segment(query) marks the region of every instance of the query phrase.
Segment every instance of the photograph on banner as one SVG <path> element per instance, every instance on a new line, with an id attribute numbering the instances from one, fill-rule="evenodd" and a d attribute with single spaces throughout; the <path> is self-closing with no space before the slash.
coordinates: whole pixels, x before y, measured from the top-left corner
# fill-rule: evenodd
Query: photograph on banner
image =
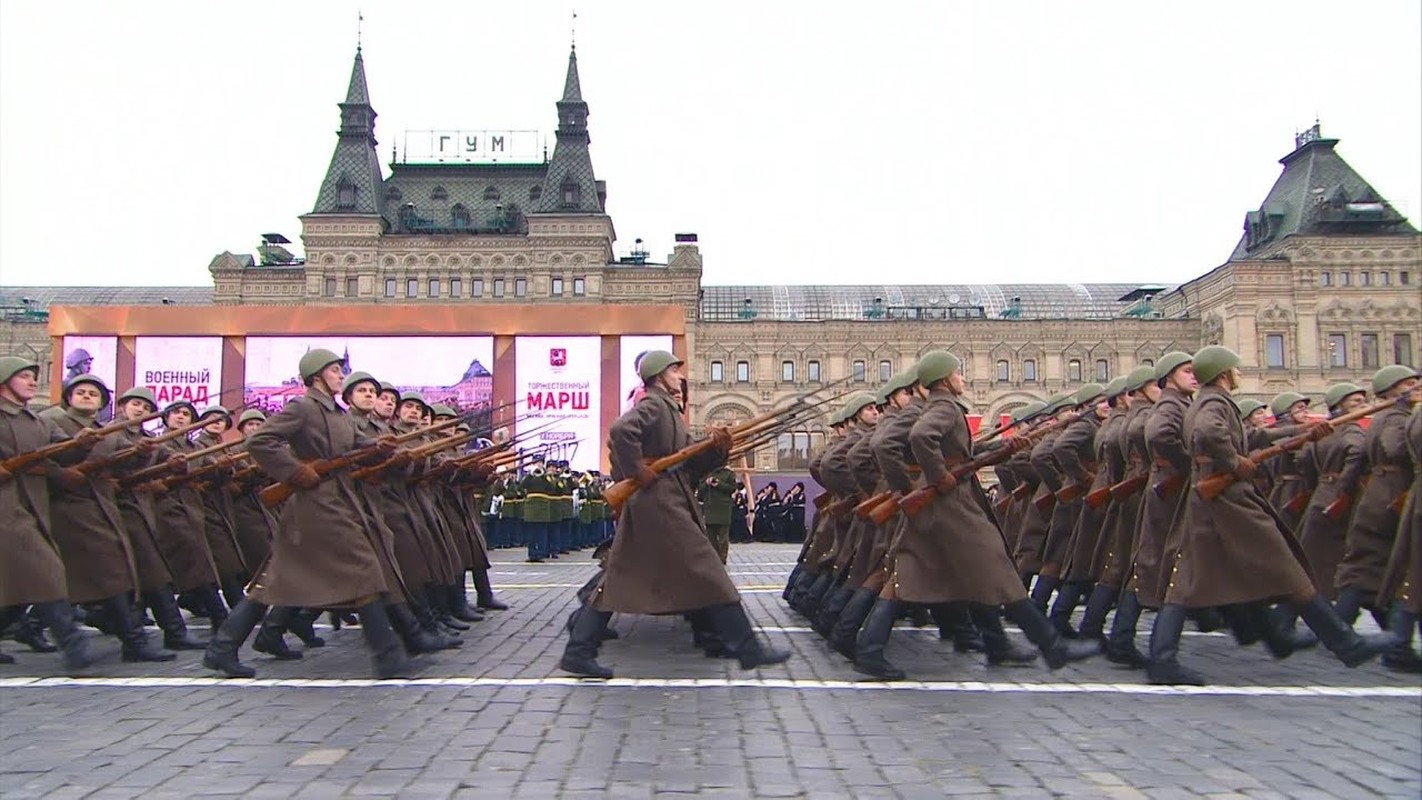
<path id="1" fill-rule="evenodd" d="M 200 337 L 138 336 L 135 341 L 135 363 L 134 384 L 152 389 L 160 410 L 174 402 L 188 401 L 201 413 L 207 406 L 218 404 L 231 408 L 239 402 L 235 396 L 222 399 L 220 386 L 223 338 L 218 336 Z"/>
<path id="2" fill-rule="evenodd" d="M 112 393 L 117 391 L 116 370 L 118 339 L 113 336 L 85 336 L 65 335 L 63 339 L 63 378 L 65 382 L 74 377 L 85 374 L 92 374 L 102 380 Z M 101 424 L 113 419 L 113 402 L 110 406 L 100 411 L 98 419 Z"/>
<path id="3" fill-rule="evenodd" d="M 306 352 L 323 347 L 341 356 L 343 372 L 365 371 L 380 381 L 393 384 L 402 392 L 419 392 L 430 405 L 444 404 L 463 414 L 491 408 L 493 384 L 493 338 L 489 336 L 290 336 L 282 337 L 247 337 L 246 346 L 243 402 L 272 415 L 293 398 L 304 396 L 306 388 L 298 372 L 299 361 Z M 488 416 L 475 416 L 471 423 L 477 428 L 489 428 Z"/>
<path id="4" fill-rule="evenodd" d="M 673 351 L 673 336 L 668 335 L 625 335 L 620 337 L 619 347 L 621 412 L 629 411 L 644 394 L 643 383 L 638 373 L 641 359 L 647 352 L 655 350 Z"/>
<path id="5" fill-rule="evenodd" d="M 597 336 L 520 336 L 515 338 L 516 399 L 523 401 L 519 409 L 523 417 L 514 433 L 538 427 L 539 432 L 520 444 L 525 451 L 540 449 L 546 460 L 568 461 L 571 469 L 581 471 L 600 469 L 602 444 L 601 419 L 601 339 Z"/>

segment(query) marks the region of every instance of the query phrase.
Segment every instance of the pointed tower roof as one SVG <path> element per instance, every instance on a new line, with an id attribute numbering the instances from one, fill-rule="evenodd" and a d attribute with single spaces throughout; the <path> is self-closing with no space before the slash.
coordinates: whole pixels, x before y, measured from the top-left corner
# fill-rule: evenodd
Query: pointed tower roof
<path id="1" fill-rule="evenodd" d="M 1417 234 L 1416 229 L 1399 213 L 1361 176 L 1335 152 L 1339 140 L 1322 138 L 1319 123 L 1297 136 L 1295 149 L 1279 161 L 1284 169 L 1259 209 L 1246 214 L 1244 233 L 1230 257 L 1230 261 L 1264 258 L 1276 251 L 1286 237 L 1293 235 L 1402 234 Z"/>
<path id="2" fill-rule="evenodd" d="M 563 95 L 556 105 L 559 119 L 553 156 L 547 167 L 544 186 L 535 211 L 547 213 L 604 213 L 605 185 L 595 178 L 589 151 L 590 138 L 587 130 L 588 107 L 582 98 L 575 49 L 570 51 Z"/>
<path id="3" fill-rule="evenodd" d="M 312 213 L 335 213 L 378 214 L 380 209 L 379 192 L 383 179 L 376 149 L 377 142 L 374 136 L 375 112 L 370 104 L 362 52 L 358 46 L 345 101 L 339 104 L 341 120 L 337 144 Z"/>

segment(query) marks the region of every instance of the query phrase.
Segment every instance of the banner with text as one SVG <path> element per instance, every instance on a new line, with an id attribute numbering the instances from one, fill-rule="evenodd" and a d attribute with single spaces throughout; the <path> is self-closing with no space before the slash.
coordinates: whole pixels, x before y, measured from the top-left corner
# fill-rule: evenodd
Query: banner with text
<path id="1" fill-rule="evenodd" d="M 92 374 L 103 380 L 112 393 L 117 394 L 116 373 L 117 349 L 117 336 L 85 336 L 65 335 L 63 339 L 63 353 L 64 381 L 85 374 Z M 101 411 L 98 418 L 101 423 L 109 422 L 113 416 L 112 404 Z"/>
<path id="2" fill-rule="evenodd" d="M 621 413 L 629 410 L 643 394 L 642 388 L 643 384 L 638 372 L 642 355 L 649 351 L 656 350 L 672 351 L 673 337 L 669 335 L 625 335 L 620 337 L 620 383 Z"/>
<path id="3" fill-rule="evenodd" d="M 600 415 L 601 371 L 601 339 L 597 336 L 517 336 L 515 340 L 516 399 L 523 402 L 518 411 L 524 415 L 518 426 L 521 430 L 548 425 L 522 445 L 525 450 L 545 445 L 547 460 L 568 460 L 573 470 L 599 469 L 602 440 Z"/>
<path id="4" fill-rule="evenodd" d="M 154 392 L 160 409 L 171 403 L 184 400 L 193 404 L 200 413 L 206 406 L 219 403 L 223 341 L 221 337 L 186 337 L 138 336 L 135 342 L 135 385 L 146 386 Z M 231 398 L 224 405 L 230 408 L 241 403 L 235 398 Z"/>

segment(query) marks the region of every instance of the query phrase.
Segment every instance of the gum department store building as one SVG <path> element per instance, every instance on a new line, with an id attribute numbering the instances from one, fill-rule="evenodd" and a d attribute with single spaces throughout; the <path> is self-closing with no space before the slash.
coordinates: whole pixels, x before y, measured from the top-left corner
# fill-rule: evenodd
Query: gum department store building
<path id="1" fill-rule="evenodd" d="M 1165 353 L 1219 342 L 1243 354 L 1243 395 L 1266 401 L 1280 390 L 1298 389 L 1316 396 L 1339 379 L 1363 383 L 1380 364 L 1416 364 L 1422 329 L 1422 235 L 1341 158 L 1317 125 L 1300 136 L 1259 208 L 1245 212 L 1243 236 L 1224 263 L 1181 285 L 1067 284 L 796 286 L 703 286 L 703 265 L 694 234 L 679 234 L 666 263 L 654 263 L 639 245 L 630 258 L 614 256 L 615 227 L 605 211 L 606 185 L 594 172 L 575 53 L 570 54 L 552 154 L 537 163 L 391 163 L 389 177 L 382 174 L 362 59 L 356 54 L 334 153 L 311 212 L 301 217 L 304 261 L 269 243 L 255 256 L 223 252 L 211 261 L 211 287 L 0 287 L 0 349 L 34 353 L 50 376 L 51 341 L 45 324 L 49 305 L 618 304 L 678 305 L 684 308 L 693 424 L 744 418 L 821 384 L 852 375 L 854 387 L 872 389 L 930 348 L 948 347 L 965 363 L 971 411 L 989 418 L 1085 381 L 1105 381 Z M 824 434 L 814 428 L 761 451 L 757 469 L 799 471 Z"/>

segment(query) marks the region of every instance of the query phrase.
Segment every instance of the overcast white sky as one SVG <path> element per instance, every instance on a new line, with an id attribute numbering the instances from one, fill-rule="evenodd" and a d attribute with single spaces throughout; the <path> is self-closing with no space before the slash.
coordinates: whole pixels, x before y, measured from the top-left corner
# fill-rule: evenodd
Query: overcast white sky
<path id="1" fill-rule="evenodd" d="M 676 231 L 700 234 L 707 284 L 1182 281 L 1220 264 L 1235 245 L 1245 213 L 1262 202 L 1296 133 L 1321 116 L 1324 135 L 1342 139 L 1339 152 L 1416 224 L 1422 211 L 1422 4 L 1414 0 L 1367 2 L 886 2 L 882 3 L 456 2 L 74 2 L 0 2 L 0 284 L 207 284 L 209 259 L 223 250 L 253 252 L 261 232 L 278 231 L 296 239 L 329 160 L 355 46 L 357 8 L 364 9 L 364 49 L 382 162 L 407 129 L 554 129 L 575 6 L 579 62 L 597 176 L 606 180 L 621 255 L 641 236 L 656 260 L 664 260 Z"/>

